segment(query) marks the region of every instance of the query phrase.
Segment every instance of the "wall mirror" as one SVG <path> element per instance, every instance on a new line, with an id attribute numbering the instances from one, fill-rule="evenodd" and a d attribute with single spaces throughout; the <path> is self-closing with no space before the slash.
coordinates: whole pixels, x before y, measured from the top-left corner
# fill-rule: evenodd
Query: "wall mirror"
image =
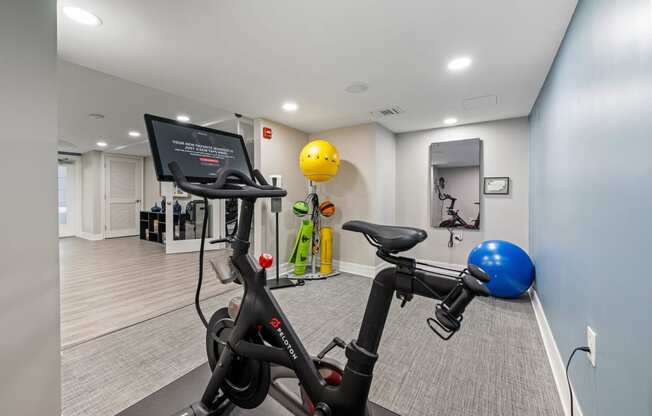
<path id="1" fill-rule="evenodd" d="M 481 139 L 469 139 L 465 140 L 431 143 L 429 151 L 430 159 L 430 208 L 431 226 L 437 228 L 479 230 L 481 223 L 480 219 L 481 159 Z"/>

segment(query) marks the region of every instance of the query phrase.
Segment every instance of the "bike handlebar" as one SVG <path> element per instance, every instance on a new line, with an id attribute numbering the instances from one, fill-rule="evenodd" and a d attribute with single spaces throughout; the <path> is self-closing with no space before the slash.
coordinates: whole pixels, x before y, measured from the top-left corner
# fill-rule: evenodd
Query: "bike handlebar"
<path id="1" fill-rule="evenodd" d="M 171 162 L 168 166 L 178 187 L 184 191 L 194 195 L 210 199 L 223 199 L 236 198 L 245 199 L 268 198 L 278 198 L 286 196 L 287 192 L 283 189 L 269 185 L 265 180 L 263 175 L 258 170 L 254 170 L 254 177 L 259 183 L 254 182 L 251 178 L 242 172 L 236 169 L 228 168 L 219 169 L 215 182 L 208 184 L 195 184 L 188 181 L 181 168 L 177 162 Z M 234 177 L 240 183 L 229 180 Z"/>

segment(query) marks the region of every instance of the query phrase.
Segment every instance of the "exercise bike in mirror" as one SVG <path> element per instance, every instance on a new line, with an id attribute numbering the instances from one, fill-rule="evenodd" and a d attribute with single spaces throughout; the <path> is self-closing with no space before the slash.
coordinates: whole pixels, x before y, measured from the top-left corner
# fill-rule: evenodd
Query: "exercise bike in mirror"
<path id="1" fill-rule="evenodd" d="M 431 227 L 438 228 L 472 230 L 480 230 L 480 215 L 481 210 L 480 199 L 481 177 L 480 167 L 481 163 L 481 139 L 476 139 L 431 143 L 429 151 L 430 159 L 429 167 L 430 171 L 430 209 Z"/>

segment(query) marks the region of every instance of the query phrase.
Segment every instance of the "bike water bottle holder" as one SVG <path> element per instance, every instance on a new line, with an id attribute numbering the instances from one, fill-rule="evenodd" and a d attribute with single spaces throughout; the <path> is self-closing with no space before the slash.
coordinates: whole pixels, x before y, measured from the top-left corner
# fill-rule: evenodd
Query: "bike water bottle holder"
<path id="1" fill-rule="evenodd" d="M 443 340 L 446 341 L 450 340 L 455 333 L 461 328 L 461 323 L 463 319 L 463 315 L 456 318 L 440 305 L 436 305 L 435 317 L 428 318 L 427 322 L 431 330 Z"/>
<path id="2" fill-rule="evenodd" d="M 461 314 L 458 316 L 454 316 L 448 309 L 451 301 L 457 298 L 462 290 L 462 286 L 456 286 L 442 302 L 435 307 L 435 316 L 427 319 L 427 322 L 431 330 L 443 340 L 446 341 L 450 340 L 455 333 L 460 330 L 463 317 Z"/>

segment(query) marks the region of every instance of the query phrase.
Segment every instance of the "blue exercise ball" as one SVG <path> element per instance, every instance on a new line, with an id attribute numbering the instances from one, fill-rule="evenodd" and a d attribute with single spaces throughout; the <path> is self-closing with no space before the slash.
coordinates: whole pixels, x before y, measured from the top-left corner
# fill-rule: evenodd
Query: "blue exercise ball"
<path id="1" fill-rule="evenodd" d="M 493 296 L 505 298 L 517 298 L 526 292 L 532 284 L 534 279 L 534 265 L 526 252 L 515 244 L 501 240 L 488 240 L 475 247 L 468 256 L 468 263 L 479 266 L 492 278 L 486 285 Z"/>

